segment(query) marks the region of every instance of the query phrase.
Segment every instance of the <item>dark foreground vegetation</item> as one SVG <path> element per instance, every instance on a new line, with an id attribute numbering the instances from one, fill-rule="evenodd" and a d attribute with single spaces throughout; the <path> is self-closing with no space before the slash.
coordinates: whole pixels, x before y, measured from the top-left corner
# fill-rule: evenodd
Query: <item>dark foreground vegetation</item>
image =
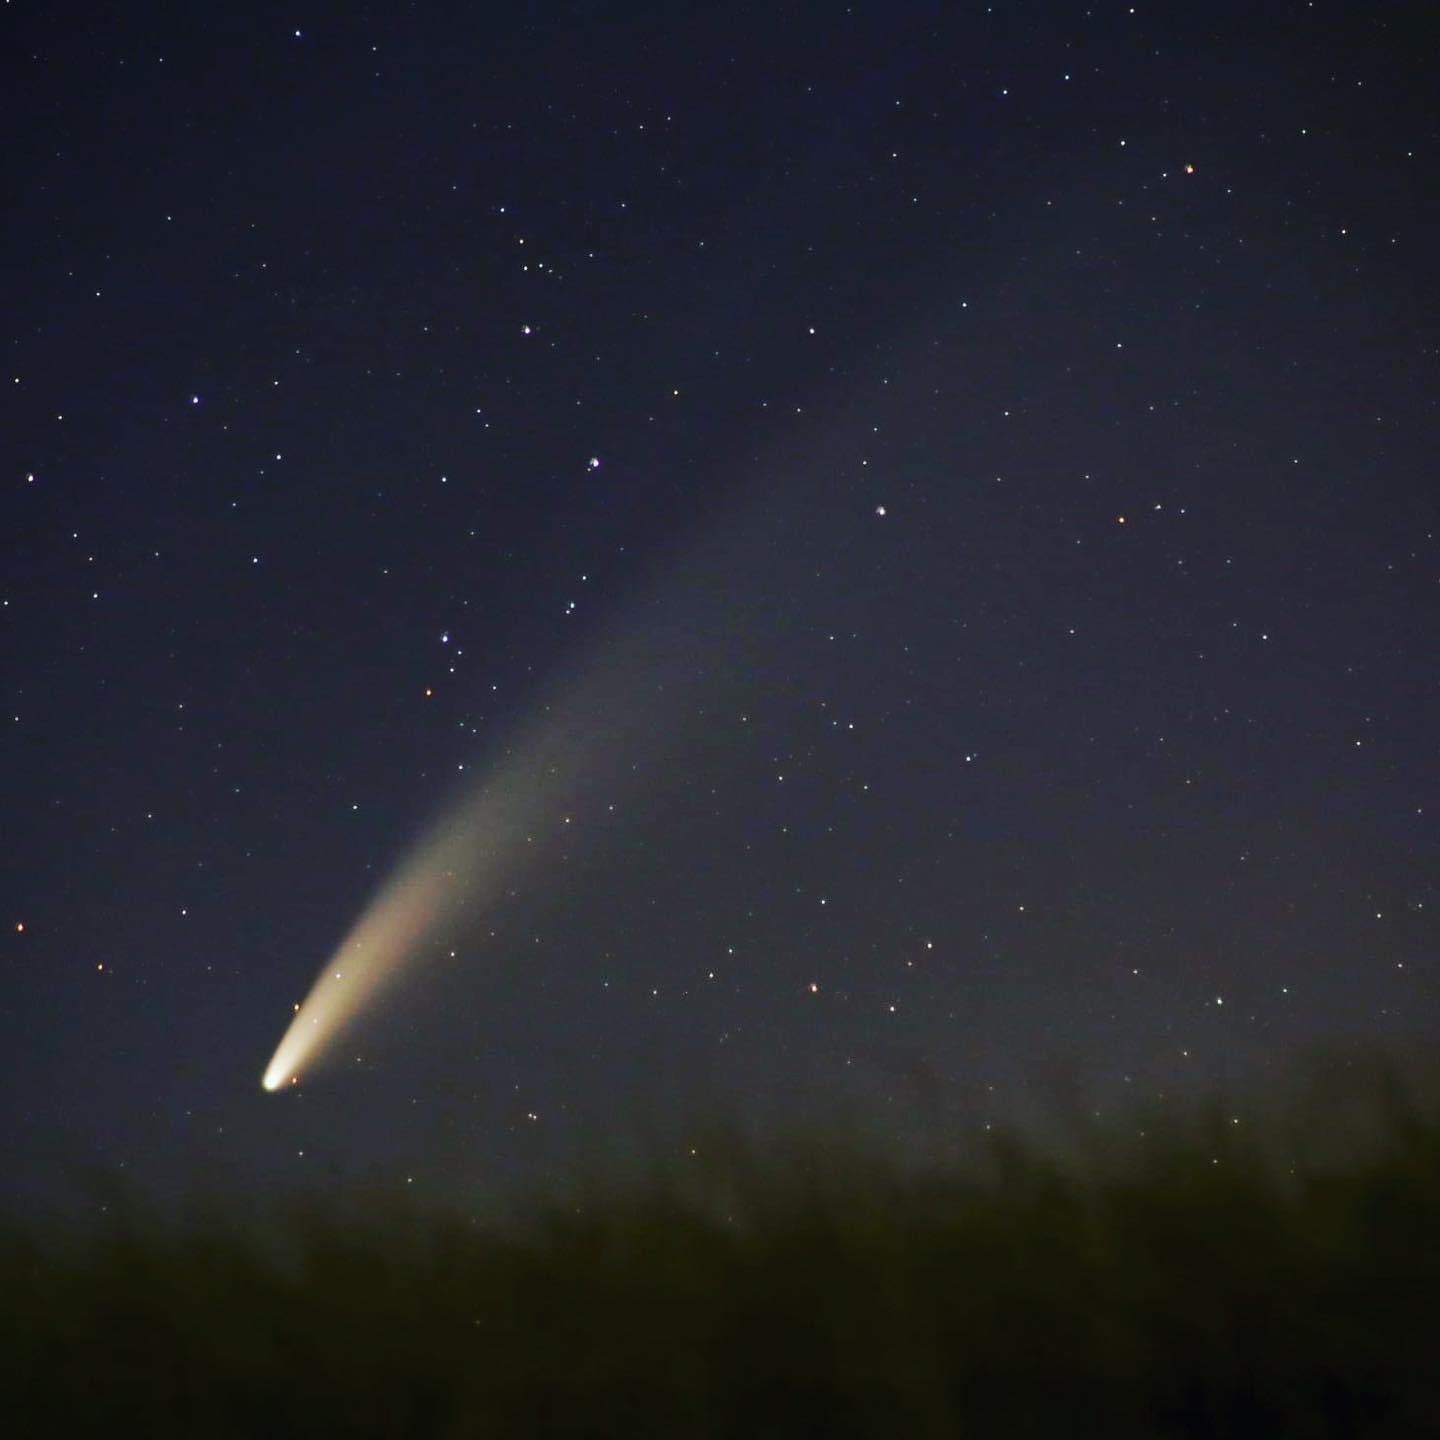
<path id="1" fill-rule="evenodd" d="M 394 1204 L 302 1204 L 263 1223 L 213 1211 L 178 1222 L 130 1212 L 84 1231 L 11 1226 L 0 1252 L 0 1359 L 6 1434 L 170 1437 L 771 1436 L 1440 1436 L 1440 1113 L 1395 1092 L 1363 1143 L 1319 1146 L 1254 1138 L 1225 1111 L 1087 1136 L 1063 1157 L 985 1136 L 966 1164 L 899 1165 L 853 1144 L 758 1149 L 715 1134 L 708 1153 L 638 1184 L 591 1186 L 492 1223 Z"/>

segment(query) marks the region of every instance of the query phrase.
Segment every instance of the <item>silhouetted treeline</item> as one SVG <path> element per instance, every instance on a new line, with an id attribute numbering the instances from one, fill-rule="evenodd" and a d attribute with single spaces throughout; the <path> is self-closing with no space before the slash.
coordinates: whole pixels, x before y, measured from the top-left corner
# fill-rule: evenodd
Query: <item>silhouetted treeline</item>
<path id="1" fill-rule="evenodd" d="M 311 1200 L 261 1222 L 213 1210 L 182 1222 L 123 1205 L 98 1227 L 11 1227 L 0 1251 L 0 1346 L 7 1434 L 169 1437 L 881 1437 L 1440 1436 L 1440 1110 L 1384 1086 L 1362 1137 L 1343 1147 L 1239 1123 L 1222 1107 L 1092 1130 L 1064 1154 L 979 1134 L 965 1163 L 901 1165 L 854 1141 L 755 1147 L 719 1130 L 641 1182 L 585 1184 L 504 1220 L 481 1222 L 384 1200 L 342 1209 Z"/>

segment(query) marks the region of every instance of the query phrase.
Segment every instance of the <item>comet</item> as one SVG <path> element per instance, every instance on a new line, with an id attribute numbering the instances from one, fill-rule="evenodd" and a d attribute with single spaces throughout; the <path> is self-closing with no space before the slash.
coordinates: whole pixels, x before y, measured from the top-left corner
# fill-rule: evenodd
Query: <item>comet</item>
<path id="1" fill-rule="evenodd" d="M 261 1079 L 264 1090 L 274 1092 L 293 1082 L 322 1056 L 362 1012 L 371 1007 L 417 957 L 437 949 L 441 940 L 485 908 L 558 830 L 564 808 L 580 805 L 586 788 L 613 774 L 617 757 L 627 750 L 628 727 L 595 721 L 593 708 L 610 682 L 592 676 L 577 687 L 568 705 L 548 715 L 527 743 L 504 758 L 487 780 L 452 804 L 422 835 L 369 904 L 319 972 L 305 1000 L 298 1006 Z"/>
<path id="2" fill-rule="evenodd" d="M 482 781 L 457 799 L 419 836 L 320 970 L 304 1001 L 298 1005 L 261 1079 L 265 1091 L 279 1091 L 310 1071 L 342 1034 L 420 958 L 439 953 L 441 940 L 474 923 L 526 867 L 541 859 L 550 843 L 576 844 L 585 819 L 606 812 L 644 776 L 665 775 L 664 752 L 681 730 L 676 719 L 698 707 L 697 687 L 710 686 L 718 669 L 713 657 L 735 625 L 733 607 L 715 566 L 689 566 L 680 583 L 631 608 L 628 620 L 537 707 L 537 715 L 514 746 L 500 754 Z M 697 668 L 696 657 L 705 652 L 713 658 L 706 668 Z"/>
<path id="3" fill-rule="evenodd" d="M 557 678 L 513 743 L 494 758 L 480 781 L 459 795 L 415 840 L 320 970 L 304 1000 L 297 1007 L 261 1079 L 265 1091 L 278 1092 L 312 1071 L 345 1032 L 420 960 L 440 953 L 442 941 L 469 927 L 553 845 L 582 843 L 587 820 L 608 813 L 642 786 L 664 785 L 685 772 L 684 743 L 715 743 L 713 727 L 697 731 L 692 721 L 727 705 L 762 671 L 776 588 L 789 588 L 774 535 L 783 529 L 774 491 L 759 489 L 704 537 L 678 552 L 661 578 L 627 604 L 579 661 Z"/>

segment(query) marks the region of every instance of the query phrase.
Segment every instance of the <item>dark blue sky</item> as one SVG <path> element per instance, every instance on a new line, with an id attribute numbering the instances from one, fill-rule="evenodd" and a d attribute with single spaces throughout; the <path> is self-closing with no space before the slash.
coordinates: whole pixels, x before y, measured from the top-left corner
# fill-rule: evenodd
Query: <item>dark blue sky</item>
<path id="1" fill-rule="evenodd" d="M 1436 112 L 1417 19 L 1400 8 L 1003 4 L 746 6 L 6 7 L 0 26 L 5 123 L 4 488 L 4 1137 L 26 1176 L 74 1160 L 157 1180 L 209 1166 L 265 1183 L 339 1175 L 532 1176 L 592 1121 L 624 1131 L 708 1096 L 752 1112 L 849 1104 L 903 1138 L 944 1107 L 1007 1121 L 1060 1081 L 1087 1105 L 1149 1100 L 1284 1065 L 1310 1043 L 1427 1041 L 1436 1031 L 1437 720 Z M 622 765 L 576 751 L 583 793 L 449 950 L 420 966 L 295 1093 L 264 1097 L 257 1080 L 295 1001 L 425 823 L 466 778 L 504 773 L 548 713 L 570 706 L 587 729 L 635 731 Z"/>

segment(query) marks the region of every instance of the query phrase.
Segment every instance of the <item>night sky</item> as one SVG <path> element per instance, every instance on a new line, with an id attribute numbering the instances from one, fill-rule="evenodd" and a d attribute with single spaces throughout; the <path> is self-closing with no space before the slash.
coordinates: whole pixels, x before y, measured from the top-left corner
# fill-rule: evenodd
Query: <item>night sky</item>
<path id="1" fill-rule="evenodd" d="M 1276 1072 L 1314 1044 L 1422 1044 L 1436 1037 L 1440 835 L 1440 412 L 1436 104 L 1420 6 L 1161 4 L 248 5 L 6 6 L 0 16 L 3 170 L 3 1005 L 6 1185 L 79 1164 L 160 1186 L 200 1173 L 269 1187 L 366 1177 L 439 1189 L 553 1174 L 566 1150 L 716 1104 L 755 1118 L 851 1113 L 901 1141 L 951 1114 L 1009 1123 L 1055 1092 L 1102 1112 Z M 439 877 L 460 910 L 292 1088 L 265 1095 L 259 1079 L 297 1004 L 380 888 L 457 802 L 489 839 L 479 863 Z"/>

